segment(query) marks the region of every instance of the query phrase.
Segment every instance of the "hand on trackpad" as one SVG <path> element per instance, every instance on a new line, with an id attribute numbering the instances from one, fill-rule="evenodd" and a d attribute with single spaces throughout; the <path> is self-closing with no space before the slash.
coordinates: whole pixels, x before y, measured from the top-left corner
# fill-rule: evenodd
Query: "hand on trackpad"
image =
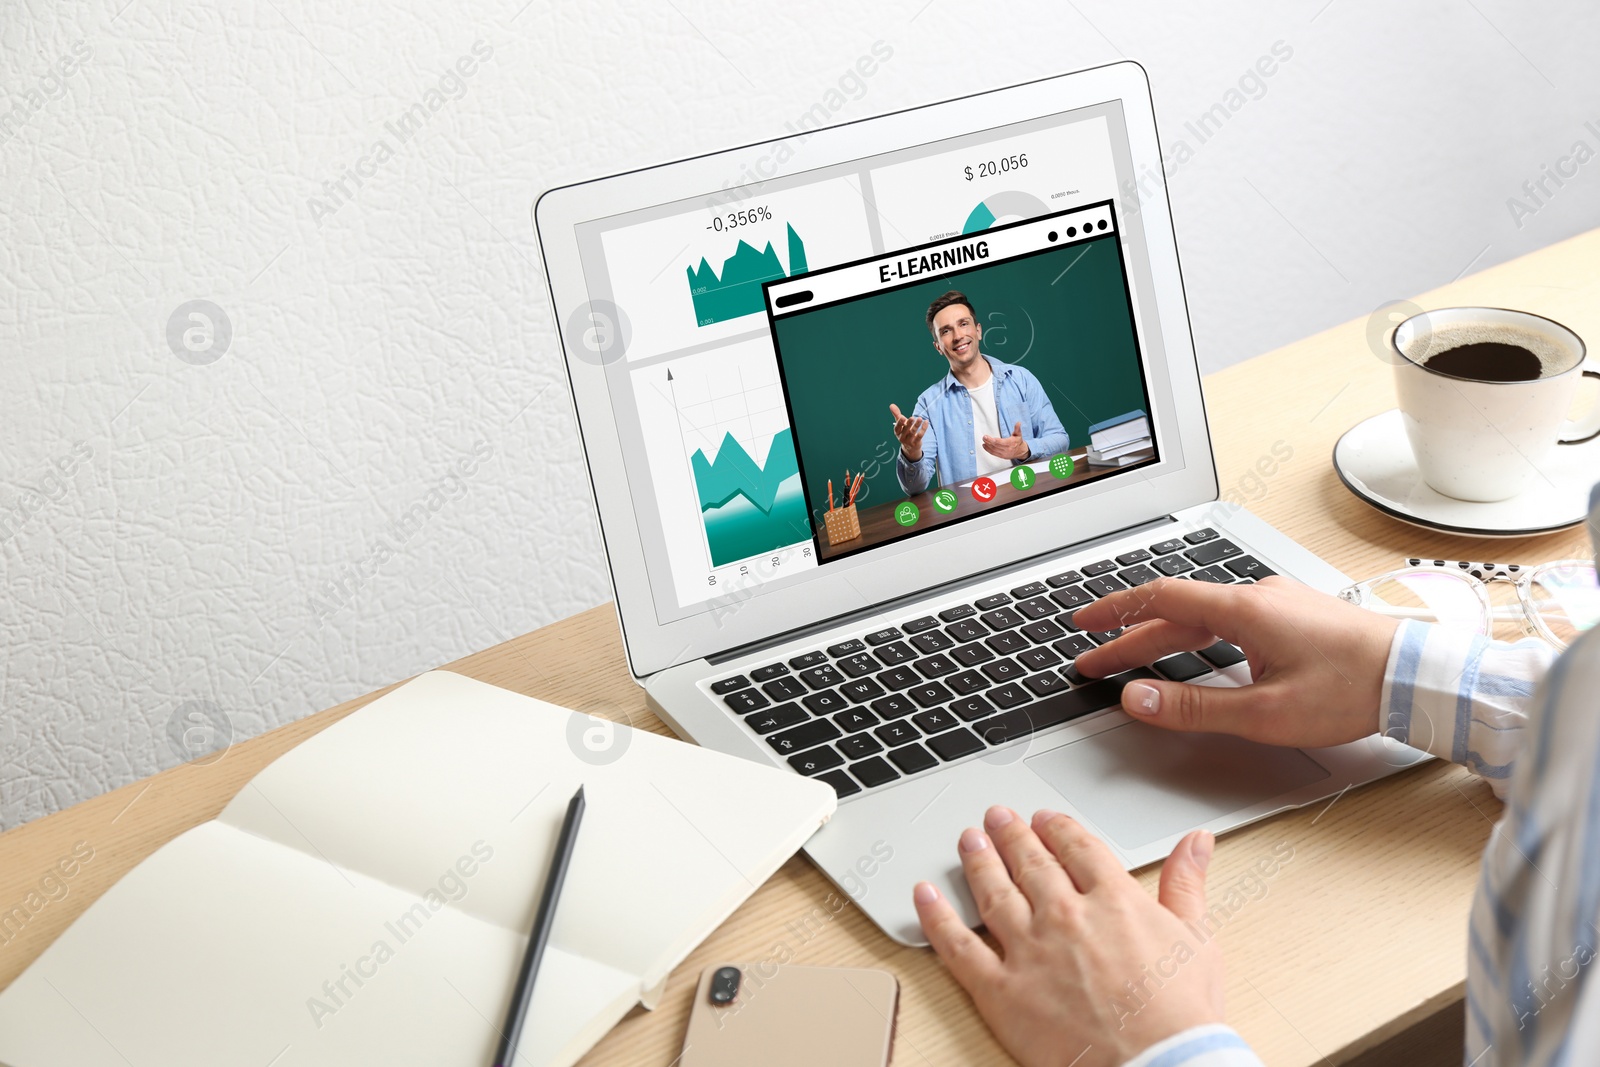
<path id="1" fill-rule="evenodd" d="M 1120 848 L 1131 850 L 1208 823 L 1217 818 L 1329 777 L 1329 772 L 1300 750 L 1270 746 L 1226 735 L 1178 733 L 1134 722 L 1026 759 L 1025 765 L 1075 806 Z"/>

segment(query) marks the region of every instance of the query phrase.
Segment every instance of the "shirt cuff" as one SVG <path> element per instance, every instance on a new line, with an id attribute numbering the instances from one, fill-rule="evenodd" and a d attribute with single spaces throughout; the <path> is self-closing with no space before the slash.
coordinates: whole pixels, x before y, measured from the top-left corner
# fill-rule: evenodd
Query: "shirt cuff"
<path id="1" fill-rule="evenodd" d="M 1125 1063 L 1123 1067 L 1262 1067 L 1262 1062 L 1248 1045 L 1232 1028 L 1222 1024 L 1208 1024 L 1191 1028 L 1155 1044 Z"/>
<path id="2" fill-rule="evenodd" d="M 1554 650 L 1537 638 L 1509 644 L 1413 620 L 1404 620 L 1395 632 L 1386 666 L 1378 727 L 1386 737 L 1462 765 L 1489 779 L 1497 795 L 1503 796 L 1525 728 L 1535 689 L 1554 659 Z"/>

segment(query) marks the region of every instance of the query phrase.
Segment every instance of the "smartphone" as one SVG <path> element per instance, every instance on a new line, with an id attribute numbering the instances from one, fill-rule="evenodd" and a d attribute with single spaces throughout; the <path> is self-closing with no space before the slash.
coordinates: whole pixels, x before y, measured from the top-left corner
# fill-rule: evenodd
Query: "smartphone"
<path id="1" fill-rule="evenodd" d="M 707 967 L 700 976 L 679 1063 L 681 1067 L 799 1067 L 887 1067 L 891 1056 L 899 993 L 898 979 L 884 970 L 780 965 L 769 963 L 750 965 L 726 963 Z"/>

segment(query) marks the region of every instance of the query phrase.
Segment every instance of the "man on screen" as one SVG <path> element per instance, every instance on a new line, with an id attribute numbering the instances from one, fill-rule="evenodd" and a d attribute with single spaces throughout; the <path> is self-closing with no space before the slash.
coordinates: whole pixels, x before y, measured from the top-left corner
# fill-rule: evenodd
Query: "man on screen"
<path id="1" fill-rule="evenodd" d="M 935 347 L 948 362 L 950 372 L 919 395 L 912 416 L 903 415 L 897 404 L 889 404 L 895 434 L 901 445 L 895 468 L 900 485 L 909 496 L 937 485 L 949 485 L 1012 469 L 1016 464 L 1045 459 L 1068 448 L 1069 438 L 1037 378 L 1028 370 L 980 354 L 981 326 L 966 294 L 952 290 L 934 300 L 925 317 Z M 1010 428 L 1008 436 L 1001 436 L 1002 427 Z"/>

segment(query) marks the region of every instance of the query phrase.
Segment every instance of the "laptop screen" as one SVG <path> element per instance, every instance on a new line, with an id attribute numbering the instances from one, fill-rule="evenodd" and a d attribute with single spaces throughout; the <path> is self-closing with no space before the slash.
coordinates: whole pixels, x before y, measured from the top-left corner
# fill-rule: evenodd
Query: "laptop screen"
<path id="1" fill-rule="evenodd" d="M 945 241 L 768 283 L 769 323 L 780 374 L 799 483 L 819 564 L 1156 462 L 1148 399 L 1113 203 L 1108 201 L 999 226 L 993 224 Z"/>
<path id="2" fill-rule="evenodd" d="M 892 552 L 907 539 L 929 539 L 994 513 L 1133 476 L 1162 457 L 1163 429 L 1149 394 L 1153 297 L 1121 104 L 1114 101 L 765 181 L 743 172 L 702 196 L 579 223 L 575 228 L 585 285 L 595 305 L 610 304 L 621 339 L 603 367 L 658 622 L 667 623 L 703 611 L 720 598 L 806 582 L 843 557 Z M 793 152 L 799 134 L 772 149 Z"/>

